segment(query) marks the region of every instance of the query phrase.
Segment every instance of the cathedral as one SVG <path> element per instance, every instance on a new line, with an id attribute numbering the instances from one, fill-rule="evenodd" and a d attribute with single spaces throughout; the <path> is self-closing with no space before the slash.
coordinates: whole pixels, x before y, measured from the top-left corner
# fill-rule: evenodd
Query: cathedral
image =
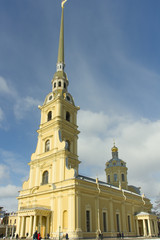
<path id="1" fill-rule="evenodd" d="M 37 146 L 35 151 L 32 155 L 29 163 L 30 169 L 28 180 L 24 182 L 18 197 L 18 212 L 16 233 L 21 237 L 32 237 L 36 230 L 41 233 L 42 238 L 48 237 L 59 239 L 63 236 L 68 236 L 72 239 L 85 238 L 95 238 L 103 234 L 103 237 L 117 237 L 117 233 L 126 236 L 158 236 L 157 217 L 151 213 L 152 206 L 150 200 L 140 193 L 140 190 L 134 186 L 129 186 L 127 179 L 127 170 L 126 162 L 120 159 L 118 155 L 118 148 L 114 145 L 111 150 L 112 158 L 103 165 L 106 173 L 106 182 L 102 182 L 97 178 L 95 179 L 85 176 L 79 174 L 79 168 L 80 160 L 78 159 L 77 148 L 78 136 L 79 132 L 77 124 L 77 113 L 80 108 L 76 106 L 73 98 L 68 89 L 69 81 L 65 72 L 64 51 L 64 4 L 67 0 L 62 0 L 62 7 L 58 55 L 56 70 L 52 80 L 52 90 L 46 97 L 42 106 L 39 106 L 41 117 L 38 133 Z"/>

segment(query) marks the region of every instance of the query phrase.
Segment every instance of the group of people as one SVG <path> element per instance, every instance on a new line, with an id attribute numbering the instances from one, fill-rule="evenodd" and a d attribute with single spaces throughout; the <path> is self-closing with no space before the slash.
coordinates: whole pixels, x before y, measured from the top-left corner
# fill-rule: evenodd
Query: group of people
<path id="1" fill-rule="evenodd" d="M 41 236 L 39 232 L 35 231 L 35 233 L 33 235 L 33 240 L 41 240 Z"/>
<path id="2" fill-rule="evenodd" d="M 120 231 L 117 235 L 117 238 L 122 238 L 123 240 L 124 236 L 123 231 L 121 234 Z"/>
<path id="3" fill-rule="evenodd" d="M 37 229 L 33 235 L 33 240 L 41 240 L 42 237 L 41 236 L 40 232 L 37 232 Z M 51 238 L 50 237 L 49 232 L 47 235 L 47 239 Z"/>

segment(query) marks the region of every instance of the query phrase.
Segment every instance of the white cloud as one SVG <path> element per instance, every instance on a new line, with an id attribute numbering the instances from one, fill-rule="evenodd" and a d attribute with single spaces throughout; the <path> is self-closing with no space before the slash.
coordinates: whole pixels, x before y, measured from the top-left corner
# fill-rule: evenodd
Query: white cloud
<path id="1" fill-rule="evenodd" d="M 113 139 L 116 138 L 116 144 L 119 149 L 119 157 L 126 161 L 128 169 L 128 180 L 129 184 L 142 187 L 142 192 L 145 192 L 148 197 L 155 197 L 157 194 L 157 186 L 160 187 L 160 183 L 159 179 L 160 175 L 160 150 L 159 146 L 160 132 L 160 121 L 152 121 L 145 119 L 140 119 L 136 120 L 133 118 L 127 116 L 122 117 L 114 115 L 108 115 L 102 112 L 96 113 L 89 111 L 80 111 L 83 112 L 79 114 L 79 124 L 81 132 L 79 139 L 79 155 L 82 162 L 80 168 L 87 174 L 95 178 L 97 174 L 105 181 L 105 164 L 111 157 L 111 148 L 113 145 Z"/>
<path id="2" fill-rule="evenodd" d="M 0 90 L 0 94 L 4 94 L 2 95 L 6 94 L 11 96 L 14 97 L 18 94 L 17 93 L 12 84 L 10 84 L 12 83 L 6 80 L 6 79 L 1 76 L 0 77 L 0 87 L 1 85 Z"/>
<path id="3" fill-rule="evenodd" d="M 0 84 L 1 88 L 0 89 L 0 93 L 5 93 L 10 94 L 10 90 L 8 85 L 6 81 L 3 77 L 0 76 Z"/>
<path id="4" fill-rule="evenodd" d="M 18 196 L 18 192 L 20 189 L 20 187 L 13 185 L 5 185 L 7 186 L 0 187 L 0 199 L 1 207 L 2 205 L 7 212 L 17 211 L 18 209 L 18 202 L 16 198 Z"/>
<path id="5" fill-rule="evenodd" d="M 20 189 L 21 188 L 14 185 L 8 185 L 6 186 L 0 187 L 0 194 L 1 192 L 0 197 L 1 198 L 8 197 L 6 198 L 13 197 L 17 197 L 18 196 L 18 192 Z"/>
<path id="6" fill-rule="evenodd" d="M 18 209 L 18 200 L 16 198 L 17 195 L 13 197 L 8 197 L 0 198 L 1 207 L 2 206 L 3 206 L 5 211 L 10 212 L 8 213 L 12 212 L 16 212 Z"/>
<path id="7" fill-rule="evenodd" d="M 0 96 L 3 96 L 4 98 L 4 93 L 6 97 L 7 96 L 9 95 L 13 101 L 13 104 L 10 106 L 13 106 L 13 112 L 16 118 L 16 119 L 20 120 L 24 119 L 25 116 L 26 118 L 26 114 L 32 111 L 35 106 L 37 107 L 39 105 L 40 101 L 32 97 L 28 96 L 22 98 L 17 92 L 16 90 L 11 83 L 2 77 L 0 75 L 0 87 L 1 85 L 0 92 Z M 4 113 L 1 107 L 0 109 L 0 123 L 4 118 Z M 7 110 L 6 111 L 7 113 Z"/>
<path id="8" fill-rule="evenodd" d="M 5 181 L 9 179 L 9 170 L 7 166 L 3 164 L 0 164 L 0 180 L 1 184 L 5 182 L 7 182 Z"/>
<path id="9" fill-rule="evenodd" d="M 14 112 L 15 116 L 18 120 L 22 120 L 26 115 L 28 113 L 32 111 L 35 106 L 37 107 L 40 102 L 39 100 L 33 98 L 28 96 L 29 97 L 21 98 L 17 99 L 17 100 L 14 106 Z"/>
<path id="10" fill-rule="evenodd" d="M 0 128 L 2 125 L 1 124 L 4 119 L 4 113 L 2 109 L 0 107 Z"/>
<path id="11" fill-rule="evenodd" d="M 3 168 L 1 168 L 2 174 L 5 174 L 5 172 L 7 177 L 8 175 L 8 181 L 10 180 L 9 178 L 14 174 L 18 175 L 18 177 L 22 176 L 23 177 L 27 175 L 28 170 L 25 164 L 25 160 L 24 157 L 16 153 L 9 151 L 3 150 L 5 149 L 0 149 L 0 154 L 1 162 L 3 162 Z"/>

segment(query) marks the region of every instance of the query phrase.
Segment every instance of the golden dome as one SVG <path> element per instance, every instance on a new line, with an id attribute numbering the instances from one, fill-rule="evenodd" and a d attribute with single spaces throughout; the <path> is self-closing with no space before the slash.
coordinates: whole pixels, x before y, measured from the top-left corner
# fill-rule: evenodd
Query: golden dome
<path id="1" fill-rule="evenodd" d="M 114 145 L 111 150 L 113 151 L 111 152 L 118 152 L 118 148 Z"/>

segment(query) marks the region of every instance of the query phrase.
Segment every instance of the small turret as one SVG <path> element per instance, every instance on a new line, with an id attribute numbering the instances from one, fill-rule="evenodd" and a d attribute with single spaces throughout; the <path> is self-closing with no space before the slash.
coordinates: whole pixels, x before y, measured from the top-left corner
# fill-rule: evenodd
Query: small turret
<path id="1" fill-rule="evenodd" d="M 126 162 L 118 158 L 118 149 L 115 145 L 115 142 L 114 145 L 111 150 L 112 152 L 112 159 L 106 162 L 106 166 L 105 171 L 106 173 L 107 183 L 115 186 L 119 187 L 119 184 L 120 185 L 122 189 L 128 189 L 127 174 L 127 170 L 128 170 L 126 166 Z"/>

